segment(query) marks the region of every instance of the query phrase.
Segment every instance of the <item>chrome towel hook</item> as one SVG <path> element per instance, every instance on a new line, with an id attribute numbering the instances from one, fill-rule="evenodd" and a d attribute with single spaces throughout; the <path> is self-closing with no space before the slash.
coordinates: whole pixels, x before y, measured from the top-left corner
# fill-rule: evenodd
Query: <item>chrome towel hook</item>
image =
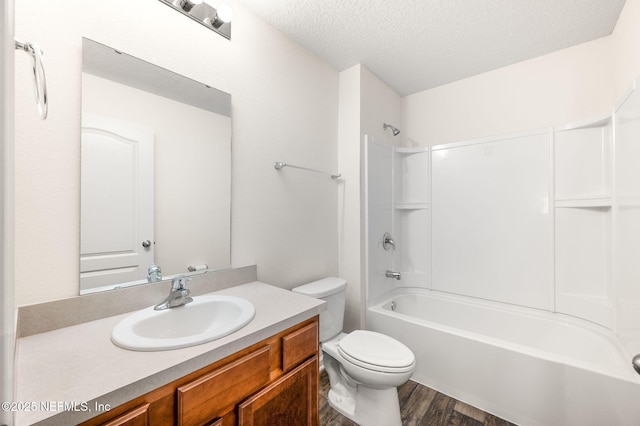
<path id="1" fill-rule="evenodd" d="M 35 84 L 35 91 L 38 113 L 41 119 L 46 119 L 48 114 L 48 105 L 46 80 L 44 66 L 42 58 L 43 52 L 41 48 L 37 44 L 29 42 L 21 42 L 15 39 L 15 50 L 22 50 L 30 54 L 33 59 L 33 69 Z"/>

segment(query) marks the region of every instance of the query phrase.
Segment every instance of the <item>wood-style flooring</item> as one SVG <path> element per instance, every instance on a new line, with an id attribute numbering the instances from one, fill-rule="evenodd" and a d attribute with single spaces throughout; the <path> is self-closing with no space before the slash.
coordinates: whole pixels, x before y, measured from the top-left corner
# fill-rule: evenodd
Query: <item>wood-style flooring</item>
<path id="1" fill-rule="evenodd" d="M 403 426 L 516 426 L 509 422 L 449 397 L 441 393 L 412 381 L 410 381 L 398 388 Z M 323 369 L 320 376 L 320 426 L 357 426 L 356 424 L 340 414 L 329 406 L 327 397 L 330 386 L 327 374 Z"/>

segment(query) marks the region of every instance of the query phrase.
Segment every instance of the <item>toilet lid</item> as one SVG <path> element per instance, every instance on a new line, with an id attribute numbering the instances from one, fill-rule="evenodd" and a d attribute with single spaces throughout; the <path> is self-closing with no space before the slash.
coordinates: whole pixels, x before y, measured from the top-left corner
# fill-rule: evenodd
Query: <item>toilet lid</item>
<path id="1" fill-rule="evenodd" d="M 398 372 L 411 370 L 415 363 L 415 357 L 412 351 L 408 347 L 396 340 L 386 335 L 375 332 L 363 330 L 357 330 L 350 333 L 338 342 L 338 349 L 341 354 L 351 362 L 362 367 L 382 371 L 394 371 Z"/>

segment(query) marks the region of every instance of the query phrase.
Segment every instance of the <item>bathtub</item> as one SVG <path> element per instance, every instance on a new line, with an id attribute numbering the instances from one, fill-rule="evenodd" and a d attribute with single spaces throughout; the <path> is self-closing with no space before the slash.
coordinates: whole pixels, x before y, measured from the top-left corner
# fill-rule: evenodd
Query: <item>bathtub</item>
<path id="1" fill-rule="evenodd" d="M 368 308 L 366 318 L 367 328 L 394 337 L 411 348 L 416 355 L 417 367 L 412 379 L 450 396 L 517 424 L 527 426 L 640 425 L 640 377 L 631 367 L 631 360 L 613 334 L 596 325 L 563 315 L 425 290 L 405 289 Z"/>

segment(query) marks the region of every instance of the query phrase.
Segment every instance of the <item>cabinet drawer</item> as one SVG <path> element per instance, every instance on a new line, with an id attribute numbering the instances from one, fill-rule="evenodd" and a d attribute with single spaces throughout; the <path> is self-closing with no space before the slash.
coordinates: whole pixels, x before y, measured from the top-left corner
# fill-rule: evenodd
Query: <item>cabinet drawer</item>
<path id="1" fill-rule="evenodd" d="M 286 371 L 308 358 L 317 353 L 319 345 L 318 322 L 316 321 L 306 326 L 287 335 L 282 338 L 282 370 Z"/>
<path id="2" fill-rule="evenodd" d="M 270 346 L 265 346 L 231 363 L 182 386 L 178 387 L 177 394 L 178 425 L 202 425 L 220 416 L 239 402 L 259 389 L 270 381 Z"/>

